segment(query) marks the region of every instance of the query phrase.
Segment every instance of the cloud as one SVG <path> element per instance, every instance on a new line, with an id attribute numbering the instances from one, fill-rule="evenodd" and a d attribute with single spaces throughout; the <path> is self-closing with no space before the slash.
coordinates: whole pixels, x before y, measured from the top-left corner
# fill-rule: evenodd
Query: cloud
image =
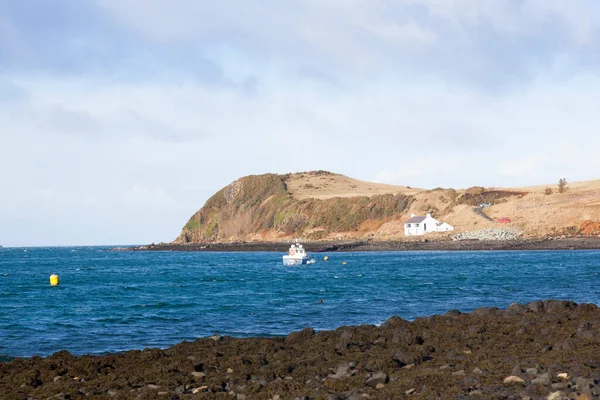
<path id="1" fill-rule="evenodd" d="M 179 0 L 171 2 L 132 0 L 97 0 L 98 6 L 125 26 L 159 45 L 174 45 L 184 43 L 198 51 L 208 51 L 215 46 L 226 46 L 264 58 L 272 58 L 285 67 L 295 69 L 308 65 L 330 75 L 358 78 L 388 77 L 403 74 L 411 76 L 426 73 L 445 79 L 458 79 L 482 89 L 496 91 L 505 86 L 533 79 L 538 70 L 550 68 L 555 60 L 567 56 L 575 66 L 585 62 L 586 52 L 598 43 L 599 6 L 586 0 L 574 2 L 529 0 L 517 1 L 429 0 L 324 2 L 299 1 L 280 2 L 271 0 L 240 3 L 229 1 L 218 2 Z"/>
<path id="2" fill-rule="evenodd" d="M 0 200 L 0 243 L 43 244 L 56 237 L 66 243 L 137 243 L 172 240 L 190 215 L 214 192 L 242 175 L 324 169 L 361 179 L 423 187 L 515 186 L 553 182 L 564 175 L 570 181 L 597 178 L 597 106 L 600 102 L 598 35 L 599 6 L 590 1 L 493 0 L 358 0 L 213 2 L 185 0 L 102 0 L 22 3 L 0 0 L 0 170 L 10 172 L 2 177 L 4 193 Z"/>

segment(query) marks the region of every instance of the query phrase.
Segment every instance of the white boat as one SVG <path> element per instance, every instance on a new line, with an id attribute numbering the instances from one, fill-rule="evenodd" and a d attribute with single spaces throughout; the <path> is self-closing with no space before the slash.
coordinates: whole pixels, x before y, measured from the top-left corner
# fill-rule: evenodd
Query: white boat
<path id="1" fill-rule="evenodd" d="M 296 240 L 290 247 L 288 251 L 288 254 L 283 256 L 283 266 L 291 266 L 307 264 L 312 264 L 316 262 L 315 258 L 309 259 L 303 246 Z"/>

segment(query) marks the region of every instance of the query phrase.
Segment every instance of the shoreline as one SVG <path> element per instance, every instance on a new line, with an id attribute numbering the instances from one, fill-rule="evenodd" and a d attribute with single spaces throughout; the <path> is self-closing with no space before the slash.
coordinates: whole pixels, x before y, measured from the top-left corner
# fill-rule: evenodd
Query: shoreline
<path id="1" fill-rule="evenodd" d="M 558 392 L 553 398 L 591 399 L 600 397 L 600 309 L 595 305 L 554 299 L 520 304 L 513 303 L 504 310 L 493 307 L 478 308 L 469 313 L 451 310 L 442 315 L 417 318 L 412 322 L 393 316 L 380 325 L 343 326 L 331 331 L 314 332 L 310 327 L 281 338 L 235 338 L 216 335 L 191 342 L 182 342 L 170 348 L 137 350 L 100 356 L 74 356 L 63 350 L 46 358 L 36 357 L 0 362 L 0 391 L 11 398 L 78 398 L 95 395 L 101 398 L 238 399 L 312 399 L 413 398 L 417 399 L 469 397 L 474 398 L 545 398 Z"/>
<path id="2" fill-rule="evenodd" d="M 425 238 L 419 241 L 400 241 L 358 240 L 317 241 L 302 242 L 307 251 L 313 253 L 367 251 L 478 251 L 503 250 L 600 250 L 600 237 L 561 237 L 559 238 L 533 238 L 496 241 L 464 240 L 432 240 Z M 165 243 L 126 248 L 113 248 L 114 251 L 149 251 L 230 252 L 250 252 L 255 251 L 286 252 L 291 241 L 273 242 L 189 243 L 186 244 Z"/>

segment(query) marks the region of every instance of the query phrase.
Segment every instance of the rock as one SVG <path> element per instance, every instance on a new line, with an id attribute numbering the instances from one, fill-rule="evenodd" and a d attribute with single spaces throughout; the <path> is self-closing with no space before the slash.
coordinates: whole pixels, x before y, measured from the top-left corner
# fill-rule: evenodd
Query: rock
<path id="1" fill-rule="evenodd" d="M 477 317 L 485 317 L 493 315 L 496 315 L 500 310 L 496 307 L 481 307 L 483 308 L 478 308 L 472 311 L 470 315 Z"/>
<path id="2" fill-rule="evenodd" d="M 383 389 L 385 386 L 386 385 L 382 383 L 378 383 L 380 384 L 377 384 L 375 388 L 379 390 Z"/>
<path id="3" fill-rule="evenodd" d="M 385 329 L 394 328 L 402 325 L 407 322 L 401 318 L 397 316 L 392 316 L 380 325 L 380 329 Z"/>
<path id="4" fill-rule="evenodd" d="M 161 386 L 153 384 L 149 384 L 146 386 L 150 389 L 156 390 L 160 388 Z"/>
<path id="5" fill-rule="evenodd" d="M 208 386 L 200 386 L 191 391 L 194 395 L 195 394 L 206 391 L 207 388 L 208 390 Z"/>
<path id="6" fill-rule="evenodd" d="M 534 368 L 529 368 L 525 370 L 525 373 L 530 376 L 536 376 L 538 374 L 538 370 Z"/>
<path id="7" fill-rule="evenodd" d="M 454 349 L 451 349 L 453 350 L 449 350 L 446 354 L 445 357 L 447 360 L 456 361 L 463 360 L 465 359 L 465 355 L 461 353 Z"/>
<path id="8" fill-rule="evenodd" d="M 208 338 L 214 341 L 217 342 L 218 342 L 222 340 L 222 339 L 221 335 L 217 335 L 219 334 L 211 336 Z"/>
<path id="9" fill-rule="evenodd" d="M 206 373 L 202 372 L 195 371 L 191 373 L 191 375 L 197 378 L 202 378 L 206 377 Z"/>
<path id="10" fill-rule="evenodd" d="M 477 375 L 483 375 L 483 371 L 480 368 L 476 367 L 475 367 L 472 372 Z"/>
<path id="11" fill-rule="evenodd" d="M 528 308 L 526 306 L 516 303 L 512 303 L 507 307 L 506 311 L 506 315 L 522 315 L 528 312 Z"/>
<path id="12" fill-rule="evenodd" d="M 406 395 L 410 395 L 414 393 L 415 391 L 416 393 L 416 389 L 414 388 L 412 388 L 405 391 L 405 393 Z"/>
<path id="13" fill-rule="evenodd" d="M 338 366 L 335 373 L 333 374 L 328 375 L 327 378 L 332 379 L 339 379 L 344 378 L 349 376 L 348 372 L 350 369 L 350 365 L 345 363 L 343 363 Z"/>
<path id="14" fill-rule="evenodd" d="M 582 377 L 580 377 L 575 380 L 575 384 L 576 388 L 580 391 L 583 391 L 590 388 L 593 385 L 593 381 Z"/>
<path id="15" fill-rule="evenodd" d="M 179 394 L 185 393 L 186 390 L 184 385 L 180 385 L 175 388 L 175 392 Z"/>
<path id="16" fill-rule="evenodd" d="M 470 392 L 469 391 L 469 396 L 473 397 L 478 396 L 483 396 L 484 393 L 480 390 L 474 390 Z"/>
<path id="17" fill-rule="evenodd" d="M 568 373 L 558 373 L 557 376 L 557 378 L 565 380 L 567 380 L 569 377 Z"/>
<path id="18" fill-rule="evenodd" d="M 548 400 L 558 400 L 569 399 L 564 392 L 558 391 L 550 394 L 545 398 Z"/>
<path id="19" fill-rule="evenodd" d="M 296 332 L 291 332 L 285 340 L 286 345 L 293 345 L 304 341 L 311 338 L 315 335 L 315 333 L 314 329 L 310 328 L 306 328 L 300 331 Z"/>
<path id="20" fill-rule="evenodd" d="M 415 356 L 411 353 L 400 350 L 398 350 L 393 354 L 392 359 L 399 367 L 403 367 L 407 365 L 416 363 L 417 360 Z"/>
<path id="21" fill-rule="evenodd" d="M 56 382 L 63 379 L 62 376 L 56 376 L 53 378 L 53 382 Z"/>
<path id="22" fill-rule="evenodd" d="M 552 383 L 551 386 L 552 389 L 559 389 L 559 390 L 568 388 L 568 383 L 564 382 L 559 382 L 561 383 Z"/>
<path id="23" fill-rule="evenodd" d="M 536 312 L 541 312 L 543 308 L 543 302 L 541 301 L 535 301 L 527 304 L 526 305 L 527 309 L 528 309 L 533 312 L 538 313 Z"/>
<path id="24" fill-rule="evenodd" d="M 512 369 L 511 374 L 511 375 L 518 376 L 522 374 L 524 372 L 520 365 L 517 365 Z"/>
<path id="25" fill-rule="evenodd" d="M 240 394 L 238 393 L 236 397 L 237 400 L 246 400 L 246 395 L 242 394 Z"/>
<path id="26" fill-rule="evenodd" d="M 563 350 L 570 351 L 574 349 L 576 347 L 573 339 L 567 339 L 567 340 L 560 342 L 554 344 L 553 348 L 556 350 Z"/>
<path id="27" fill-rule="evenodd" d="M 539 376 L 531 381 L 532 384 L 537 384 L 544 385 L 546 386 L 551 384 L 551 380 L 548 373 L 546 373 L 539 375 Z"/>
<path id="28" fill-rule="evenodd" d="M 452 318 L 458 318 L 458 317 L 463 314 L 459 311 L 455 309 L 449 311 L 442 315 L 445 317 Z"/>
<path id="29" fill-rule="evenodd" d="M 234 372 L 232 368 L 227 368 L 227 373 L 231 374 L 232 373 Z"/>
<path id="30" fill-rule="evenodd" d="M 587 393 L 583 393 L 580 395 L 578 397 L 576 393 L 575 392 L 576 397 L 574 398 L 577 400 L 593 400 L 593 396 Z"/>
<path id="31" fill-rule="evenodd" d="M 545 300 L 543 303 L 544 308 L 547 313 L 556 313 L 563 312 L 566 310 L 572 310 L 577 307 L 576 303 L 570 301 L 552 300 Z"/>
<path id="32" fill-rule="evenodd" d="M 388 375 L 382 372 L 380 372 L 373 375 L 369 378 L 366 381 L 366 385 L 373 387 L 375 387 L 379 384 L 383 384 L 387 383 L 388 379 Z"/>
<path id="33" fill-rule="evenodd" d="M 347 399 L 348 400 L 362 400 L 363 398 L 363 394 L 359 391 L 356 392 L 351 394 Z M 364 395 L 367 396 L 369 395 Z"/>
<path id="34" fill-rule="evenodd" d="M 459 370 L 457 371 L 452 373 L 452 376 L 465 376 L 465 371 L 463 370 Z"/>
<path id="35" fill-rule="evenodd" d="M 517 376 L 512 375 L 507 377 L 503 380 L 504 384 L 524 384 L 525 382 L 523 379 Z"/>
<path id="36" fill-rule="evenodd" d="M 592 324 L 588 321 L 586 321 L 581 324 L 578 327 L 576 332 L 576 336 L 581 339 L 594 339 L 597 335 L 597 334 L 594 330 Z"/>
<path id="37" fill-rule="evenodd" d="M 522 233 L 514 229 L 508 228 L 489 228 L 489 229 L 467 232 L 463 232 L 452 235 L 451 238 L 454 240 L 468 240 L 491 241 L 495 241 L 514 240 L 518 238 Z"/>

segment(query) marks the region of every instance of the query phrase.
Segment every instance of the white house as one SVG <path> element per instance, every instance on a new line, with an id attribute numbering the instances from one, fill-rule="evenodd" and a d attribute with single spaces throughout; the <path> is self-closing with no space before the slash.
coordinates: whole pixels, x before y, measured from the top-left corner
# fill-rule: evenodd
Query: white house
<path id="1" fill-rule="evenodd" d="M 404 233 L 406 236 L 419 235 L 423 235 L 427 233 L 436 232 L 442 232 L 451 231 L 455 228 L 444 222 L 441 223 L 434 218 L 429 213 L 425 216 L 416 216 L 412 213 L 411 216 L 404 224 Z"/>

